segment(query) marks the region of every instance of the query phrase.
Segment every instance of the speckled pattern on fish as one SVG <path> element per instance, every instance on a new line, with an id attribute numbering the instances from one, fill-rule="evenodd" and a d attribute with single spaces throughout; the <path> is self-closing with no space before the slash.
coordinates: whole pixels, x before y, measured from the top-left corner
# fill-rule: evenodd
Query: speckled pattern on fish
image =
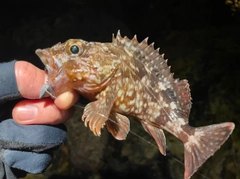
<path id="1" fill-rule="evenodd" d="M 184 146 L 184 158 L 185 168 L 184 179 L 190 178 L 194 173 L 209 157 L 213 155 L 228 138 L 234 128 L 234 123 L 229 122 L 194 128 L 188 124 L 188 119 L 191 107 L 191 96 L 188 81 L 184 80 L 174 79 L 166 60 L 164 59 L 164 55 L 159 54 L 159 49 L 154 49 L 154 43 L 148 45 L 147 38 L 139 43 L 135 35 L 132 39 L 121 36 L 119 31 L 116 36 L 113 35 L 112 43 L 89 42 L 79 39 L 71 39 L 63 43 L 59 43 L 50 48 L 42 49 L 37 49 L 36 53 L 45 65 L 48 72 L 48 83 L 44 86 L 42 96 L 45 92 L 45 88 L 53 96 L 57 96 L 63 92 L 72 89 L 77 91 L 91 101 L 85 108 L 82 118 L 85 124 L 95 135 L 100 136 L 102 128 L 106 125 L 107 129 L 116 139 L 121 140 L 126 139 L 130 126 L 129 118 L 125 117 L 129 115 L 134 117 L 140 121 L 143 127 L 155 140 L 162 154 L 166 156 L 166 142 L 163 130 L 170 132 L 183 142 Z"/>

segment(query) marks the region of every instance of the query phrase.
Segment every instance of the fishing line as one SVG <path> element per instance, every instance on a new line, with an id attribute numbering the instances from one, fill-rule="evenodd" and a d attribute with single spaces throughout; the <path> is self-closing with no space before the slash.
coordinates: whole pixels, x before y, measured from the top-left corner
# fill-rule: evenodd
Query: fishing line
<path id="1" fill-rule="evenodd" d="M 130 133 L 135 136 L 147 143 L 152 146 L 158 150 L 159 150 L 158 146 L 157 145 L 153 143 L 141 136 L 136 133 L 130 129 L 129 132 Z M 184 163 L 180 160 L 175 157 L 169 153 L 168 149 L 167 152 L 166 150 L 168 156 L 170 157 L 178 163 L 182 165 L 183 167 L 184 165 Z M 102 116 L 106 118 L 112 122 L 117 125 L 121 128 L 121 127 L 117 122 L 106 116 L 95 111 L 92 112 L 96 112 L 95 113 Z M 194 173 L 196 173 L 205 179 L 210 179 L 210 178 L 201 173 L 197 171 Z M 84 109 L 84 106 L 81 105 L 81 103 L 78 103 L 73 106 L 76 107 Z"/>

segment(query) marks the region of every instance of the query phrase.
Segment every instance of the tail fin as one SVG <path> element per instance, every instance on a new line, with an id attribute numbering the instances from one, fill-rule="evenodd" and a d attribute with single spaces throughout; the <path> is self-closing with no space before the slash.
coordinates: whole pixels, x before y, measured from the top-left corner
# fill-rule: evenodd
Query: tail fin
<path id="1" fill-rule="evenodd" d="M 195 130 L 194 134 L 189 136 L 188 141 L 184 143 L 184 154 L 185 168 L 184 179 L 189 179 L 204 162 L 218 150 L 223 143 L 227 140 L 229 136 L 232 132 L 235 126 L 234 123 L 228 122 L 225 123 L 217 124 L 192 129 Z"/>

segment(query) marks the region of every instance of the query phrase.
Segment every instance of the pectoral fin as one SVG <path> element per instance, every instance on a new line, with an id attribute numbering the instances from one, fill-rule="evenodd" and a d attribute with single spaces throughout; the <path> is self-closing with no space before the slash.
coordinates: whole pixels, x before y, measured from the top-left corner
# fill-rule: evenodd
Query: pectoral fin
<path id="1" fill-rule="evenodd" d="M 115 92 L 112 87 L 108 87 L 98 95 L 98 100 L 90 103 L 86 105 L 82 118 L 82 119 L 84 122 L 85 126 L 87 126 L 88 125 L 90 129 L 96 136 L 100 136 L 101 132 L 101 128 L 103 128 L 105 124 L 109 117 L 111 109 L 115 100 Z"/>
<path id="2" fill-rule="evenodd" d="M 90 130 L 95 134 L 93 135 L 100 136 L 101 134 L 101 128 L 103 128 L 108 118 L 108 114 L 105 113 L 103 108 L 98 105 L 98 101 L 90 103 L 85 107 L 83 117 L 82 115 L 82 120 L 83 120 L 86 127 L 89 126 Z"/>

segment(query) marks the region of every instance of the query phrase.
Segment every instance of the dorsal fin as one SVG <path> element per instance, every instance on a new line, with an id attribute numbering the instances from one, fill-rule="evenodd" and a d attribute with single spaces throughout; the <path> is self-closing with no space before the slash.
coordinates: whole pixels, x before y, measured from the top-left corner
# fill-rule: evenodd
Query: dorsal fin
<path id="1" fill-rule="evenodd" d="M 125 50 L 129 54 L 131 54 L 134 59 L 141 61 L 144 65 L 148 73 L 156 77 L 157 82 L 159 90 L 166 90 L 170 98 L 178 104 L 182 108 L 178 110 L 182 115 L 187 122 L 191 107 L 191 97 L 189 85 L 187 80 L 181 80 L 173 78 L 173 73 L 171 73 L 170 68 L 167 63 L 168 59 L 164 60 L 164 54 L 159 54 L 159 48 L 155 49 L 154 47 L 154 43 L 148 44 L 148 38 L 145 38 L 142 42 L 138 42 L 136 35 L 131 39 L 121 36 L 120 31 L 117 31 L 116 39 L 113 33 L 112 43 Z"/>
<path id="2" fill-rule="evenodd" d="M 192 100 L 190 91 L 189 84 L 187 80 L 181 80 L 177 82 L 175 86 L 175 89 L 177 100 L 178 101 L 180 106 L 181 106 L 184 118 L 187 122 L 189 115 L 191 108 L 192 103 L 191 100 Z"/>
<path id="3" fill-rule="evenodd" d="M 164 80 L 164 78 L 167 78 L 168 82 L 173 82 L 174 79 L 171 77 L 174 76 L 169 74 L 171 74 L 170 69 L 167 64 L 167 60 L 164 59 L 164 54 L 159 54 L 159 48 L 155 49 L 154 48 L 154 42 L 149 45 L 148 44 L 148 38 L 146 38 L 141 42 L 139 43 L 137 39 L 136 35 L 131 39 L 130 40 L 127 36 L 123 37 L 120 35 L 120 31 L 118 31 L 116 37 L 116 39 L 113 33 L 112 42 L 112 43 L 117 45 L 119 47 L 123 48 L 128 54 L 132 54 L 133 58 L 142 62 L 146 68 L 147 71 L 152 74 L 159 78 L 160 81 Z"/>

